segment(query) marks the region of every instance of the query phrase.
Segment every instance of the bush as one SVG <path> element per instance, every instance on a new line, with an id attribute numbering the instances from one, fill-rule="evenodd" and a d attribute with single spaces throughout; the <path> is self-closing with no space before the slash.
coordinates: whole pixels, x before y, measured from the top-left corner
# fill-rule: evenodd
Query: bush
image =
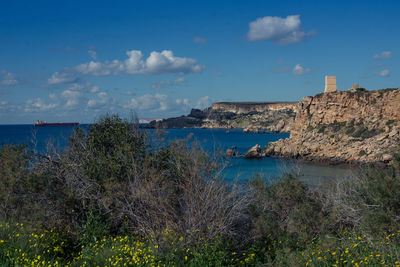
<path id="1" fill-rule="evenodd" d="M 31 172 L 31 166 L 34 162 L 35 158 L 27 147 L 26 145 L 9 145 L 7 144 L 0 148 L 0 221 L 5 220 L 24 220 L 35 221 L 42 217 L 44 210 L 38 209 L 39 203 L 47 201 L 39 196 L 48 182 L 46 177 Z"/>
<path id="2" fill-rule="evenodd" d="M 268 186 L 266 182 L 258 178 L 251 181 L 251 185 L 255 194 L 255 198 L 250 207 L 250 212 L 254 225 L 255 235 L 262 238 L 272 237 L 272 239 L 277 239 L 287 233 L 298 239 L 305 240 L 309 240 L 315 237 L 320 231 L 323 223 L 322 208 L 316 197 L 310 192 L 305 184 L 301 182 L 293 175 L 287 175 L 280 181 L 274 184 Z"/>
<path id="3" fill-rule="evenodd" d="M 223 181 L 219 175 L 221 166 L 217 161 L 213 160 L 196 145 L 189 146 L 187 140 L 177 141 L 167 144 L 154 143 L 147 133 L 117 116 L 109 116 L 101 119 L 85 134 L 83 130 L 77 129 L 71 137 L 66 153 L 60 155 L 59 159 L 53 160 L 49 157 L 39 162 L 35 169 L 38 174 L 51 178 L 54 186 L 42 192 L 48 204 L 46 224 L 50 226 L 59 225 L 69 225 L 84 235 L 97 236 L 106 233 L 116 234 L 127 231 L 138 236 L 157 237 L 166 229 L 173 231 L 184 237 L 187 243 L 199 242 L 200 234 L 205 242 L 218 234 L 227 238 L 242 239 L 248 231 L 242 222 L 246 220 L 245 210 L 248 197 L 244 191 L 236 185 L 231 185 Z"/>
<path id="4" fill-rule="evenodd" d="M 322 201 L 324 208 L 324 212 L 330 216 L 330 229 L 336 232 L 342 232 L 345 228 L 355 229 L 374 236 L 397 231 L 400 227 L 400 178 L 395 168 L 391 167 L 383 170 L 379 168 L 371 168 L 347 180 L 340 180 L 320 193 L 323 195 Z"/>
<path id="5" fill-rule="evenodd" d="M 0 148 L 0 207 L 1 217 L 6 219 L 18 215 L 19 206 L 24 190 L 24 182 L 28 173 L 26 169 L 29 160 L 29 156 L 26 150 L 26 146 L 15 146 L 7 144 Z"/>

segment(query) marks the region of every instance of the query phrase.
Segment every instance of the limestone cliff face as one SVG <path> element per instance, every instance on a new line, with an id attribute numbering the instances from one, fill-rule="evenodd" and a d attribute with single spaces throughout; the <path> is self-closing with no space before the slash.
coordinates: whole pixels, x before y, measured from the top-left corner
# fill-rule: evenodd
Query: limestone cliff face
<path id="1" fill-rule="evenodd" d="M 390 154 L 398 152 L 400 141 L 400 88 L 390 90 L 379 90 L 367 92 L 346 92 L 340 91 L 321 94 L 311 97 L 305 97 L 298 105 L 298 110 L 292 130 L 290 138 L 272 143 L 263 151 L 268 155 L 302 158 L 310 160 L 322 160 L 342 162 L 361 162 L 368 163 L 381 161 L 386 162 L 391 160 Z"/>
<path id="2" fill-rule="evenodd" d="M 280 132 L 287 132 L 291 131 L 296 112 L 297 102 L 277 102 L 273 103 L 267 102 L 222 102 L 218 103 L 214 103 L 211 107 L 204 110 L 199 110 L 193 109 L 189 115 L 176 118 L 165 119 L 159 122 L 151 122 L 149 127 L 176 128 L 242 128 L 255 132 L 259 131 Z"/>
<path id="3" fill-rule="evenodd" d="M 294 102 L 220 102 L 212 104 L 212 110 L 218 111 L 219 110 L 225 112 L 229 112 L 237 114 L 244 114 L 252 112 L 257 112 L 261 113 L 265 112 L 281 110 L 293 110 L 296 103 Z"/>
<path id="4" fill-rule="evenodd" d="M 268 102 L 222 102 L 218 103 L 214 103 L 208 111 L 208 115 L 204 122 L 204 127 L 209 128 L 242 128 L 251 132 L 265 131 L 272 132 L 290 132 L 295 118 L 297 103 L 295 102 L 276 102 L 272 103 Z"/>

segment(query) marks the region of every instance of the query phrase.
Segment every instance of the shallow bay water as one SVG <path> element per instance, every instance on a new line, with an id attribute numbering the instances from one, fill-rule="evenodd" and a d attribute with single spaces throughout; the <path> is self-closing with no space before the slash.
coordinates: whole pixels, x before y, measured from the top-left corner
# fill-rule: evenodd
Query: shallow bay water
<path id="1" fill-rule="evenodd" d="M 245 181 L 255 175 L 260 175 L 266 179 L 270 180 L 279 179 L 283 173 L 290 172 L 299 175 L 300 179 L 306 182 L 309 186 L 314 187 L 339 178 L 345 178 L 350 176 L 357 172 L 357 169 L 346 166 L 328 166 L 316 164 L 312 164 L 294 160 L 267 157 L 260 159 L 245 159 L 242 157 L 235 157 L 224 160 L 225 168 L 223 172 L 225 180 L 234 180 Z M 208 153 L 216 157 L 222 156 L 227 149 L 236 146 L 238 151 L 242 155 L 250 148 L 258 143 L 262 147 L 281 138 L 288 138 L 290 134 L 282 133 L 244 133 L 240 130 L 232 129 L 228 131 L 223 129 L 164 129 L 162 135 L 166 142 L 178 139 L 185 139 L 189 137 L 188 142 L 196 142 Z M 72 134 L 74 127 L 35 127 L 32 125 L 0 125 L 0 146 L 8 143 L 21 144 L 27 144 L 33 149 L 40 153 L 45 153 L 48 144 L 51 143 L 58 151 L 62 151 L 68 144 L 67 138 Z M 82 128 L 88 129 L 91 125 L 81 125 Z M 156 134 L 154 130 L 148 130 L 152 135 Z"/>

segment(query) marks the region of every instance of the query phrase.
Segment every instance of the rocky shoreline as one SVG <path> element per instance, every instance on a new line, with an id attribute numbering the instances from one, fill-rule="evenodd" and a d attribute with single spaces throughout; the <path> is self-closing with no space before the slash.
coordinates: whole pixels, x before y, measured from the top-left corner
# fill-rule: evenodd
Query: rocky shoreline
<path id="1" fill-rule="evenodd" d="M 277 157 L 292 158 L 298 160 L 330 165 L 347 164 L 390 164 L 393 159 L 393 155 L 400 152 L 400 89 L 386 89 L 371 91 L 337 91 L 304 97 L 301 102 L 222 102 L 213 104 L 212 107 L 203 110 L 193 109 L 187 116 L 165 119 L 161 121 L 153 121 L 146 127 L 151 128 L 199 128 L 222 129 L 241 129 L 245 132 L 290 132 L 290 137 L 273 142 L 263 148 L 257 144 L 244 154 L 240 155 L 232 148 L 227 150 L 226 156 L 242 156 L 246 158 Z"/>
<path id="2" fill-rule="evenodd" d="M 390 164 L 393 159 L 393 155 L 400 152 L 400 89 L 393 89 L 389 90 L 380 90 L 365 92 L 346 92 L 340 91 L 321 94 L 311 97 L 305 97 L 299 104 L 298 112 L 291 133 L 290 138 L 270 143 L 262 152 L 267 156 L 274 156 L 300 159 L 311 161 L 338 163 L 365 164 L 377 163 Z"/>

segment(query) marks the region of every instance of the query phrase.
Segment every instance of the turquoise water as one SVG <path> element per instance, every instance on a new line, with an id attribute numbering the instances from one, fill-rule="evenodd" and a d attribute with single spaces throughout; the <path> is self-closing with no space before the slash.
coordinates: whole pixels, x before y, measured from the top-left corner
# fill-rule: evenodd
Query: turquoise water
<path id="1" fill-rule="evenodd" d="M 309 164 L 298 161 L 277 158 L 245 159 L 241 157 L 226 159 L 226 167 L 223 173 L 225 179 L 243 181 L 250 178 L 255 175 L 260 175 L 266 179 L 275 179 L 286 172 L 291 172 L 299 175 L 301 180 L 305 181 L 312 187 L 337 179 L 352 175 L 358 170 L 344 166 L 326 166 L 314 164 Z M 226 130 L 220 129 L 165 129 L 162 137 L 166 140 L 185 139 L 190 136 L 189 140 L 198 142 L 203 149 L 212 155 L 217 156 L 223 154 L 229 147 L 236 146 L 238 151 L 243 154 L 250 148 L 258 143 L 262 148 L 269 143 L 282 138 L 288 138 L 290 134 L 274 133 L 263 133 L 259 134 L 249 133 L 244 133 L 240 130 L 229 130 L 228 134 Z M 72 134 L 74 127 L 35 127 L 32 125 L 0 125 L 0 146 L 9 143 L 13 143 L 20 144 L 25 143 L 39 153 L 44 153 L 48 143 L 52 143 L 58 151 L 62 151 L 67 145 L 67 138 Z M 91 125 L 81 125 L 85 130 Z M 149 131 L 154 135 L 154 130 Z"/>

